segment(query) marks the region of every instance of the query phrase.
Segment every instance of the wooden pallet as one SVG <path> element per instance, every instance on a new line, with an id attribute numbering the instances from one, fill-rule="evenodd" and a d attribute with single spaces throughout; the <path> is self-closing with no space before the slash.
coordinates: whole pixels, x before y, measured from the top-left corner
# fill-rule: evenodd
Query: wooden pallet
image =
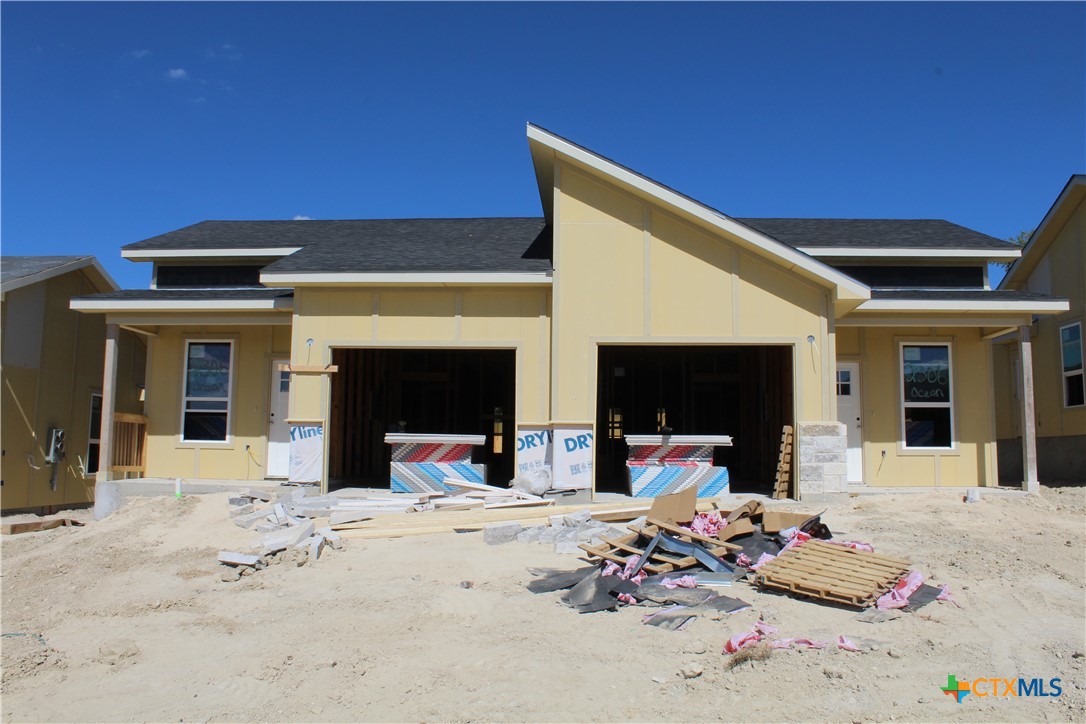
<path id="1" fill-rule="evenodd" d="M 773 493 L 773 499 L 781 499 L 789 497 L 794 440 L 793 427 L 785 424 L 782 431 L 781 445 Z"/>
<path id="2" fill-rule="evenodd" d="M 759 585 L 839 603 L 861 607 L 869 606 L 881 595 L 887 592 L 908 570 L 909 564 L 905 561 L 816 540 L 810 540 L 780 555 L 760 568 L 755 574 L 755 580 Z"/>

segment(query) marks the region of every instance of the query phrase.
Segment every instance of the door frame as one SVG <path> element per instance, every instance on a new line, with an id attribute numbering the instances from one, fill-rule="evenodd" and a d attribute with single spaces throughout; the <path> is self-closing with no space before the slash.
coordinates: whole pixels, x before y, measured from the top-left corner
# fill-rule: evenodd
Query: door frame
<path id="1" fill-rule="evenodd" d="M 280 379 L 279 364 L 289 364 L 290 360 L 289 355 L 268 357 L 271 367 L 271 373 L 267 389 L 268 393 L 266 438 L 265 453 L 265 463 L 264 474 L 265 478 L 272 478 L 270 469 L 272 436 L 271 429 L 273 423 L 274 405 L 274 395 L 279 393 L 273 391 Z M 290 393 L 288 387 L 287 398 L 287 409 L 284 413 L 283 423 L 286 424 L 289 417 Z M 289 452 L 287 469 L 283 475 L 273 476 L 277 479 L 282 478 L 289 479 Z M 289 445 L 289 426 L 288 428 L 288 447 Z M 293 387 L 293 378 L 289 384 Z"/>
<path id="2" fill-rule="evenodd" d="M 842 422 L 837 389 L 838 380 L 837 375 L 843 365 L 854 367 L 854 371 L 850 378 L 850 395 L 855 397 L 858 416 L 856 422 L 860 430 L 858 450 L 859 464 L 859 480 L 852 480 L 846 467 L 846 484 L 865 484 L 866 476 L 863 425 L 863 381 L 862 361 L 858 358 L 840 357 L 835 362 L 833 387 L 837 409 L 837 420 L 846 426 L 846 459 L 848 449 L 848 427 L 853 421 Z"/>

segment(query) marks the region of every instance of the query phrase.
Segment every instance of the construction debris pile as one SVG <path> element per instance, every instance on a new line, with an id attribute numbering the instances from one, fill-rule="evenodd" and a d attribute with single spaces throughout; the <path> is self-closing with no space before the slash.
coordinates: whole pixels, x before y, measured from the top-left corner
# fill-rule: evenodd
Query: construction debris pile
<path id="1" fill-rule="evenodd" d="M 237 526 L 263 534 L 260 540 L 252 546 L 253 553 L 220 550 L 217 560 L 226 567 L 221 577 L 224 582 L 234 581 L 274 564 L 293 564 L 299 567 L 319 559 L 327 546 L 335 551 L 343 548 L 343 540 L 328 526 L 316 527 L 314 519 L 331 516 L 344 503 L 348 504 L 354 502 L 334 500 L 327 497 L 306 497 L 309 489 L 300 487 L 279 495 L 261 491 L 249 490 L 229 499 L 230 514 Z"/>
<path id="2" fill-rule="evenodd" d="M 401 519 L 405 513 L 417 513 L 552 507 L 554 501 L 517 489 L 508 489 L 449 478 L 444 483 L 448 490 L 422 493 L 376 493 L 364 490 L 344 490 L 328 495 L 312 495 L 314 488 L 302 485 L 279 495 L 257 490 L 249 490 L 229 499 L 231 517 L 236 525 L 262 534 L 261 540 L 253 545 L 253 552 L 221 551 L 218 560 L 227 567 L 222 576 L 225 582 L 247 576 L 272 564 L 285 561 L 301 566 L 319 559 L 326 545 L 336 550 L 343 546 L 343 538 L 335 531 L 358 529 L 368 521 L 390 516 Z M 592 536 L 581 535 L 579 530 L 576 543 L 591 540 Z M 597 533 L 608 527 L 591 529 Z"/>
<path id="3" fill-rule="evenodd" d="M 535 578 L 527 586 L 534 593 L 564 591 L 561 602 L 583 614 L 636 605 L 650 608 L 642 623 L 676 631 L 700 616 L 717 621 L 752 605 L 732 595 L 741 585 L 866 610 L 857 620 L 873 623 L 894 617 L 899 609 L 910 612 L 934 600 L 954 602 L 946 586 L 930 586 L 906 561 L 878 554 L 869 543 L 836 540 L 820 516 L 766 510 L 761 502 L 751 501 L 734 510 L 702 510 L 694 490 L 658 498 L 646 516 L 630 523 L 625 534 L 601 533 L 597 539 L 578 546 L 592 565 L 573 570 L 528 569 Z M 725 643 L 724 652 L 732 654 L 760 644 L 773 648 L 825 648 L 830 642 L 804 638 L 776 638 L 777 628 L 766 621 L 757 621 L 752 629 L 735 634 Z M 836 647 L 849 651 L 868 650 L 844 635 L 837 638 Z"/>

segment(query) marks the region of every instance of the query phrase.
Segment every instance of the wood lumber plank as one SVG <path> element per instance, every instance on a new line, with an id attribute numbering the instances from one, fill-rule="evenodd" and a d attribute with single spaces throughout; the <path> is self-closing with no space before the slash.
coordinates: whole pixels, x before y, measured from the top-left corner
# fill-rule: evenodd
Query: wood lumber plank
<path id="1" fill-rule="evenodd" d="M 542 507 L 553 506 L 554 500 L 546 500 L 540 499 L 538 500 L 518 500 L 509 502 L 493 503 L 486 503 L 484 507 L 486 510 L 509 508 Z"/>
<path id="2" fill-rule="evenodd" d="M 737 545 L 716 539 L 701 535 L 665 521 L 649 518 L 648 523 L 675 535 L 689 538 L 690 540 L 730 550 L 742 550 L 742 546 Z"/>
<path id="3" fill-rule="evenodd" d="M 650 558 L 673 565 L 677 568 L 683 568 L 692 566 L 697 564 L 696 558 L 691 557 L 675 558 L 664 553 L 654 551 Z M 602 540 L 613 548 L 627 552 L 635 555 L 644 556 L 644 550 L 630 544 L 624 543 L 619 540 L 603 537 Z"/>
<path id="4" fill-rule="evenodd" d="M 587 552 L 592 556 L 611 561 L 623 566 L 627 563 L 628 557 L 624 557 L 615 553 L 610 551 L 590 550 L 589 544 L 581 544 L 579 547 Z M 667 573 L 675 570 L 672 565 L 665 563 L 656 564 L 651 562 L 644 565 L 643 569 L 653 574 L 660 573 Z"/>
<path id="5" fill-rule="evenodd" d="M 705 544 L 705 548 L 713 555 L 722 558 L 731 552 L 727 548 L 723 547 L 723 542 L 717 541 L 712 544 Z M 659 527 L 648 525 L 639 529 L 641 535 L 651 539 L 659 532 Z M 632 526 L 630 529 L 633 530 Z"/>

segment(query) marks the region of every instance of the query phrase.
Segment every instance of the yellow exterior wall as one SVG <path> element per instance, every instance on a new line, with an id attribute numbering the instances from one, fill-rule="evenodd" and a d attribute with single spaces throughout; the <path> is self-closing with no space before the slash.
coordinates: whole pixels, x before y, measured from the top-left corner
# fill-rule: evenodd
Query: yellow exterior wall
<path id="1" fill-rule="evenodd" d="M 1063 407 L 1063 370 L 1060 352 L 1060 328 L 1072 322 L 1081 322 L 1086 336 L 1086 201 L 1082 201 L 1075 209 L 1074 213 L 1058 234 L 1026 284 L 1026 291 L 1065 297 L 1071 308 L 1062 314 L 1041 317 L 1034 327 L 1033 348 L 1034 397 L 1037 410 L 1037 437 L 1053 437 L 1067 435 L 1086 435 L 1086 407 Z"/>
<path id="2" fill-rule="evenodd" d="M 0 490 L 0 505 L 4 510 L 80 504 L 93 501 L 94 477 L 84 475 L 90 424 L 91 394 L 102 392 L 105 332 L 105 322 L 101 316 L 80 314 L 69 309 L 70 297 L 100 292 L 81 269 L 5 293 L 2 326 L 4 356 L 2 376 L 2 486 Z M 117 412 L 142 413 L 138 390 L 144 375 L 145 344 L 138 337 L 124 330 L 119 337 Z M 44 463 L 49 430 L 57 426 L 65 430 L 66 457 L 57 467 L 56 491 L 49 487 L 54 466 Z M 40 339 L 28 326 L 41 330 Z"/>
<path id="3" fill-rule="evenodd" d="M 296 288 L 291 363 L 298 365 L 330 364 L 332 347 L 403 347 L 515 349 L 517 354 L 516 413 L 519 422 L 546 422 L 549 418 L 550 290 L 544 287 L 502 288 L 352 288 Z M 298 420 L 328 420 L 330 387 L 327 375 L 299 374 L 292 379 L 289 417 Z M 305 342 L 313 340 L 311 349 Z"/>
<path id="4" fill-rule="evenodd" d="M 1086 336 L 1086 201 L 1081 201 L 1023 284 L 1017 285 L 1026 291 L 1069 299 L 1069 312 L 1043 316 L 1032 327 L 1032 338 L 1035 386 L 1036 432 L 1038 437 L 1053 437 L 1086 435 L 1086 407 L 1064 408 L 1063 403 L 1063 386 L 1060 327 L 1075 322 L 1081 322 Z M 1019 436 L 1017 406 L 1000 405 L 998 409 L 997 426 L 999 440 Z M 1011 361 L 1016 353 L 1016 343 L 1012 343 L 997 354 L 997 379 L 1000 387 L 1009 387 L 1015 383 Z"/>
<path id="5" fill-rule="evenodd" d="M 982 339 L 980 328 L 941 328 L 845 327 L 838 330 L 838 343 L 850 355 L 857 353 L 861 364 L 863 419 L 864 481 L 869 486 L 961 486 L 996 485 L 990 385 L 989 343 Z M 902 416 L 900 342 L 949 342 L 951 347 L 953 437 L 957 447 L 947 451 L 905 451 Z"/>
<path id="6" fill-rule="evenodd" d="M 836 404 L 830 395 L 826 370 L 833 358 L 834 339 L 827 329 L 828 292 L 786 270 L 748 254 L 720 237 L 571 163 L 562 162 L 556 175 L 553 363 L 554 421 L 595 423 L 598 344 L 791 344 L 796 348 L 796 414 L 798 420 L 833 420 Z M 817 341 L 813 346 L 806 341 L 809 335 Z"/>
<path id="7" fill-rule="evenodd" d="M 149 477 L 175 477 L 205 479 L 263 480 L 267 456 L 267 441 L 272 359 L 286 359 L 290 351 L 291 330 L 288 325 L 265 325 L 183 326 L 160 326 L 153 340 L 145 412 L 149 418 L 147 461 Z M 182 406 L 185 340 L 230 339 L 235 340 L 232 392 L 232 408 L 228 443 L 181 442 Z"/>

